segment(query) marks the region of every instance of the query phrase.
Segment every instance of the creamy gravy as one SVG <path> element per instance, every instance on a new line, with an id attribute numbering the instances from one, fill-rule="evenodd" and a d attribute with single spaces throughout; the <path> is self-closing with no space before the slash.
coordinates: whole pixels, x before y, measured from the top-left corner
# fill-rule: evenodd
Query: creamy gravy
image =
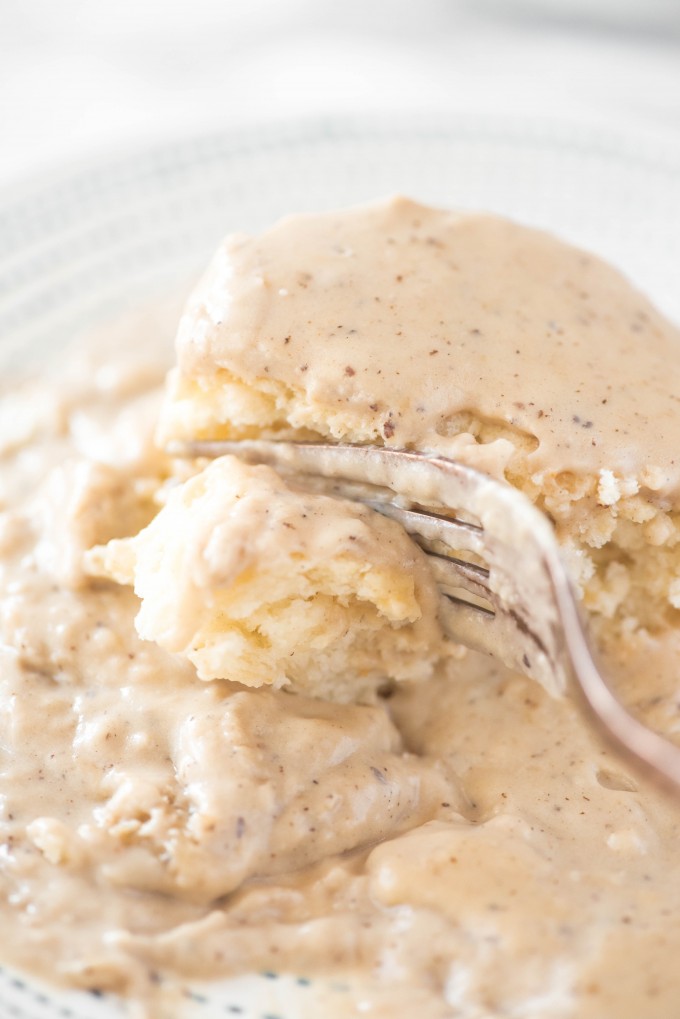
<path id="1" fill-rule="evenodd" d="M 375 1016 L 480 1017 L 490 1016 L 667 1019 L 679 1013 L 680 808 L 613 755 L 570 701 L 552 699 L 533 683 L 472 654 L 429 682 L 404 686 L 378 705 L 333 705 L 273 690 L 247 690 L 227 682 L 199 683 L 190 665 L 137 637 L 132 623 L 139 604 L 128 589 L 90 580 L 82 572 L 83 550 L 139 529 L 154 513 L 152 495 L 170 468 L 152 442 L 165 363 L 133 352 L 172 332 L 163 314 L 157 320 L 123 324 L 129 350 L 80 358 L 71 369 L 9 397 L 4 421 L 0 529 L 0 685 L 0 955 L 3 960 L 78 986 L 122 990 L 157 1015 L 165 988 L 180 980 L 271 968 L 307 974 L 350 971 L 361 986 L 362 1009 Z M 644 695 L 647 673 L 635 667 L 628 676 L 629 691 Z M 664 661 L 678 652 L 670 637 L 666 649 L 650 637 L 646 647 Z M 359 997 L 336 1014 L 357 1014 Z"/>
<path id="2" fill-rule="evenodd" d="M 167 404 L 165 426 L 170 433 L 201 428 L 199 402 L 208 401 L 214 381 L 224 393 L 225 373 L 265 393 L 270 386 L 279 406 L 291 400 L 299 424 L 331 435 L 473 457 L 473 463 L 498 471 L 511 449 L 502 439 L 526 438 L 529 470 L 536 474 L 566 470 L 596 473 L 603 465 L 667 491 L 677 490 L 680 480 L 676 433 L 680 396 L 679 332 L 614 269 L 591 254 L 567 246 L 551 236 L 490 215 L 445 212 L 400 197 L 335 213 L 288 217 L 257 237 L 235 236 L 226 240 L 191 299 L 178 336 L 179 391 L 193 406 L 187 425 L 180 405 Z M 216 394 L 206 432 L 220 416 L 244 423 L 265 408 L 222 404 Z M 485 441 L 495 435 L 499 441 L 485 453 L 465 449 L 466 416 L 487 426 Z"/>

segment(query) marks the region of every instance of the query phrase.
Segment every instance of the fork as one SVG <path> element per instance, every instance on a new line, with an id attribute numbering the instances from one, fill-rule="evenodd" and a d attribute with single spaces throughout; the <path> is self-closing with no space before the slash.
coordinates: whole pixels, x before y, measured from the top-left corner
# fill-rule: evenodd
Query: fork
<path id="1" fill-rule="evenodd" d="M 446 635 L 455 641 L 498 658 L 506 665 L 536 680 L 553 696 L 564 695 L 573 679 L 594 718 L 619 746 L 663 779 L 680 788 L 680 748 L 636 719 L 613 694 L 593 656 L 573 591 L 548 519 L 512 486 L 442 456 L 370 446 L 262 440 L 176 442 L 168 451 L 173 455 L 212 458 L 230 453 L 251 464 L 266 464 L 316 490 L 356 500 L 399 522 L 427 554 L 441 593 L 440 620 Z"/>

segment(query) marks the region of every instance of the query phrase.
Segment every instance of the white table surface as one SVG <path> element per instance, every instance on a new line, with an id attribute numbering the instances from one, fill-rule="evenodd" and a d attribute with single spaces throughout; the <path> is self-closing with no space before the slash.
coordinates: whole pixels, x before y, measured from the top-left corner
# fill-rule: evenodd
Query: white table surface
<path id="1" fill-rule="evenodd" d="M 680 138 L 680 0 L 340 0 L 0 0 L 0 184 L 46 171 L 52 165 L 183 132 L 312 115 L 429 110 L 531 116 L 596 123 Z"/>

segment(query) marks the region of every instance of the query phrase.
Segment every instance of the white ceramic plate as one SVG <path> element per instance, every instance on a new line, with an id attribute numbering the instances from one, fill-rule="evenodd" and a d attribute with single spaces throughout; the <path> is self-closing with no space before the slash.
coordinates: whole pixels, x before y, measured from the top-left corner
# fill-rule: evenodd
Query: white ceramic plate
<path id="1" fill-rule="evenodd" d="M 493 210 L 551 230 L 610 259 L 632 278 L 670 315 L 680 321 L 680 146 L 569 125 L 480 120 L 422 119 L 318 122 L 187 139 L 55 174 L 49 180 L 21 186 L 0 195 L 0 362 L 6 373 L 58 351 L 75 333 L 199 270 L 223 232 L 259 228 L 288 212 L 341 206 L 400 191 L 439 205 Z M 232 1015 L 248 1019 L 299 1019 L 345 1013 L 352 993 L 343 983 L 308 980 L 305 975 L 260 974 L 221 985 L 188 989 L 183 1014 L 205 1017 Z M 106 1019 L 124 1014 L 124 1006 L 115 999 L 57 992 L 0 969 L 0 1019 Z"/>

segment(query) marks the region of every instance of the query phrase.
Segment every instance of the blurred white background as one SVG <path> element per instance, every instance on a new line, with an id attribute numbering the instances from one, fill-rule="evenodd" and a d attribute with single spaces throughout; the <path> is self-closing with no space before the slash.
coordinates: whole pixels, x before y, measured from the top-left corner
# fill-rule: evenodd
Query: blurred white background
<path id="1" fill-rule="evenodd" d="M 304 116 L 423 110 L 488 113 L 580 121 L 680 137 L 680 0 L 110 0 L 0 0 L 0 183 L 41 172 L 54 163 L 113 150 L 130 143 L 200 130 Z"/>

